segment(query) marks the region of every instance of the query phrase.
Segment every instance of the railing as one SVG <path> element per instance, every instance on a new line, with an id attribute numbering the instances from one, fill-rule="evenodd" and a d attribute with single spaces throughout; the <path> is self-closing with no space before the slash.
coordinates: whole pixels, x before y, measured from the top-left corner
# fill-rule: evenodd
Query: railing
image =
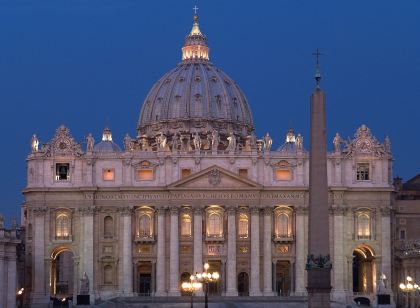
<path id="1" fill-rule="evenodd" d="M 145 235 L 136 235 L 135 240 L 135 242 L 153 242 L 155 241 L 155 237 L 152 235 L 149 236 Z"/>
<path id="2" fill-rule="evenodd" d="M 294 240 L 294 235 L 274 235 L 273 237 L 273 241 L 276 242 L 293 242 Z"/>

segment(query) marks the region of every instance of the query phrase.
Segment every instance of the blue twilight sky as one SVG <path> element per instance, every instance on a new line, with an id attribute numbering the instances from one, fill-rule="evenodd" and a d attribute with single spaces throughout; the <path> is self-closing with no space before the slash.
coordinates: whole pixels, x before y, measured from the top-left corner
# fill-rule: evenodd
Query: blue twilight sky
<path id="1" fill-rule="evenodd" d="M 281 0 L 274 1 L 170 0 L 150 1 L 136 0 L 0 0 L 0 94 L 1 118 L 0 125 L 1 147 L 0 154 L 2 168 L 0 210 L 9 219 L 17 214 L 23 198 L 20 191 L 26 184 L 25 158 L 29 150 L 31 135 L 36 132 L 42 142 L 48 141 L 61 123 L 68 126 L 76 139 L 82 141 L 90 131 L 98 141 L 104 126 L 109 125 L 119 144 L 126 132 L 134 135 L 142 101 L 155 81 L 180 61 L 183 39 L 191 29 L 192 8 L 196 3 L 200 8 L 200 28 L 208 37 L 211 61 L 237 81 L 247 96 L 253 112 L 257 135 L 261 136 L 268 131 L 273 138 L 275 148 L 283 142 L 287 129 L 291 126 L 304 135 L 306 146 L 309 140 L 308 98 L 313 88 L 314 60 L 311 54 L 318 46 L 325 55 L 321 58 L 322 86 L 327 94 L 329 148 L 334 134 L 338 131 L 343 137 L 352 136 L 358 126 L 364 122 L 381 141 L 388 134 L 391 139 L 395 161 L 394 174 L 402 176 L 406 180 L 420 172 L 420 142 L 418 125 L 420 112 L 420 0 L 390 1 L 363 0 L 343 1 Z"/>

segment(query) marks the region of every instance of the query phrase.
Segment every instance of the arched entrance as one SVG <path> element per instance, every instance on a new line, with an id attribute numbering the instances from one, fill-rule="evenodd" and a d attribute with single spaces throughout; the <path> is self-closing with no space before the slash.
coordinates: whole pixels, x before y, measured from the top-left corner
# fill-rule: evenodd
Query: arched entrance
<path id="1" fill-rule="evenodd" d="M 245 272 L 240 272 L 238 276 L 238 295 L 241 296 L 249 296 L 249 278 L 247 273 Z"/>
<path id="2" fill-rule="evenodd" d="M 353 274 L 353 292 L 360 294 L 369 294 L 374 292 L 375 286 L 376 269 L 375 264 L 375 255 L 373 249 L 366 245 L 362 245 L 353 250 L 353 256 L 352 270 Z"/>
<path id="3" fill-rule="evenodd" d="M 70 249 L 65 247 L 61 247 L 54 250 L 51 256 L 51 293 L 52 297 L 59 298 L 72 298 L 74 289 L 74 254 Z"/>

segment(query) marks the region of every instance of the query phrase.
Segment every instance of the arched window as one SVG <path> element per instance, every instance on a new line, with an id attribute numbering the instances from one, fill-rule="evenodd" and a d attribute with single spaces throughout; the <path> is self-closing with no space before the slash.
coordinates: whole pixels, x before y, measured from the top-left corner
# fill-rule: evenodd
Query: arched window
<path id="1" fill-rule="evenodd" d="M 64 240 L 69 239 L 70 233 L 70 220 L 68 215 L 63 213 L 61 213 L 56 216 L 55 227 L 55 231 L 56 239 Z"/>
<path id="2" fill-rule="evenodd" d="M 104 268 L 104 284 L 112 284 L 113 282 L 113 270 L 111 265 L 105 265 Z"/>
<path id="3" fill-rule="evenodd" d="M 181 235 L 184 236 L 191 236 L 191 215 L 187 214 L 183 214 L 182 216 L 181 227 Z"/>
<path id="4" fill-rule="evenodd" d="M 370 239 L 371 235 L 371 219 L 369 214 L 367 213 L 359 213 L 357 217 L 357 234 L 359 239 Z"/>
<path id="5" fill-rule="evenodd" d="M 222 235 L 222 222 L 221 215 L 218 213 L 210 213 L 208 217 L 208 235 L 214 237 L 221 237 Z"/>
<path id="6" fill-rule="evenodd" d="M 239 219 L 238 230 L 238 234 L 240 238 L 248 238 L 248 216 L 245 214 L 240 214 Z"/>
<path id="7" fill-rule="evenodd" d="M 289 235 L 289 219 L 288 215 L 284 213 L 280 213 L 277 217 L 277 236 L 280 237 L 288 237 Z"/>
<path id="8" fill-rule="evenodd" d="M 106 216 L 104 219 L 104 238 L 113 238 L 114 233 L 113 218 L 110 216 Z"/>
<path id="9" fill-rule="evenodd" d="M 151 217 L 147 214 L 142 214 L 139 218 L 139 237 L 144 237 L 142 238 L 150 237 L 151 235 Z"/>

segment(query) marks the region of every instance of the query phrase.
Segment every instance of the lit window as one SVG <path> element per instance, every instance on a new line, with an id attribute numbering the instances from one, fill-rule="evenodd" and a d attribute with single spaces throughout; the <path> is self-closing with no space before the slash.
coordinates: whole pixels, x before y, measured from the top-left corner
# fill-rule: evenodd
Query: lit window
<path id="1" fill-rule="evenodd" d="M 183 168 L 182 170 L 181 168 L 181 178 L 185 178 L 191 175 L 192 171 L 191 173 L 191 169 L 187 168 Z"/>
<path id="2" fill-rule="evenodd" d="M 371 235 L 371 219 L 369 214 L 367 213 L 359 213 L 357 217 L 357 233 L 358 239 L 370 239 Z"/>
<path id="3" fill-rule="evenodd" d="M 248 171 L 249 170 L 240 168 L 238 174 L 239 172 L 239 176 L 243 178 L 247 178 L 248 176 Z"/>
<path id="4" fill-rule="evenodd" d="M 113 238 L 113 228 L 114 230 L 113 222 L 113 218 L 110 216 L 106 216 L 104 219 L 104 238 Z"/>
<path id="5" fill-rule="evenodd" d="M 238 230 L 238 234 L 240 238 L 248 238 L 248 216 L 244 214 L 240 214 L 239 219 Z"/>
<path id="6" fill-rule="evenodd" d="M 112 284 L 113 282 L 113 270 L 111 265 L 105 265 L 104 268 L 104 284 Z"/>
<path id="7" fill-rule="evenodd" d="M 208 217 L 208 235 L 214 237 L 221 237 L 222 235 L 222 222 L 221 215 L 218 213 L 210 213 Z"/>
<path id="8" fill-rule="evenodd" d="M 275 176 L 276 180 L 280 180 L 284 181 L 291 180 L 291 171 L 287 169 L 276 169 L 275 172 Z"/>
<path id="9" fill-rule="evenodd" d="M 139 170 L 138 171 L 138 179 L 141 180 L 145 181 L 149 181 L 153 180 L 154 175 L 153 174 L 153 170 L 151 169 L 141 169 Z"/>
<path id="10" fill-rule="evenodd" d="M 356 175 L 356 179 L 359 181 L 365 181 L 370 180 L 369 171 L 369 164 L 367 163 L 358 163 L 357 166 Z"/>
<path id="11" fill-rule="evenodd" d="M 141 214 L 139 218 L 139 237 L 148 238 L 146 237 L 151 237 L 151 217 L 147 214 Z"/>
<path id="12" fill-rule="evenodd" d="M 70 231 L 70 220 L 67 214 L 62 213 L 57 215 L 55 223 L 55 227 L 56 231 L 55 233 L 57 241 L 58 240 L 64 240 L 69 239 Z"/>
<path id="13" fill-rule="evenodd" d="M 182 215 L 181 230 L 181 235 L 184 236 L 191 236 L 191 216 L 188 214 L 184 214 Z"/>
<path id="14" fill-rule="evenodd" d="M 277 236 L 280 237 L 289 237 L 289 218 L 287 214 L 285 213 L 280 213 L 277 217 Z"/>
<path id="15" fill-rule="evenodd" d="M 55 177 L 56 181 L 68 181 L 70 178 L 70 167 L 69 163 L 57 163 L 56 166 L 56 172 Z"/>
<path id="16" fill-rule="evenodd" d="M 115 173 L 114 169 L 104 169 L 103 172 L 102 177 L 103 175 L 103 180 L 106 181 L 114 181 Z"/>

